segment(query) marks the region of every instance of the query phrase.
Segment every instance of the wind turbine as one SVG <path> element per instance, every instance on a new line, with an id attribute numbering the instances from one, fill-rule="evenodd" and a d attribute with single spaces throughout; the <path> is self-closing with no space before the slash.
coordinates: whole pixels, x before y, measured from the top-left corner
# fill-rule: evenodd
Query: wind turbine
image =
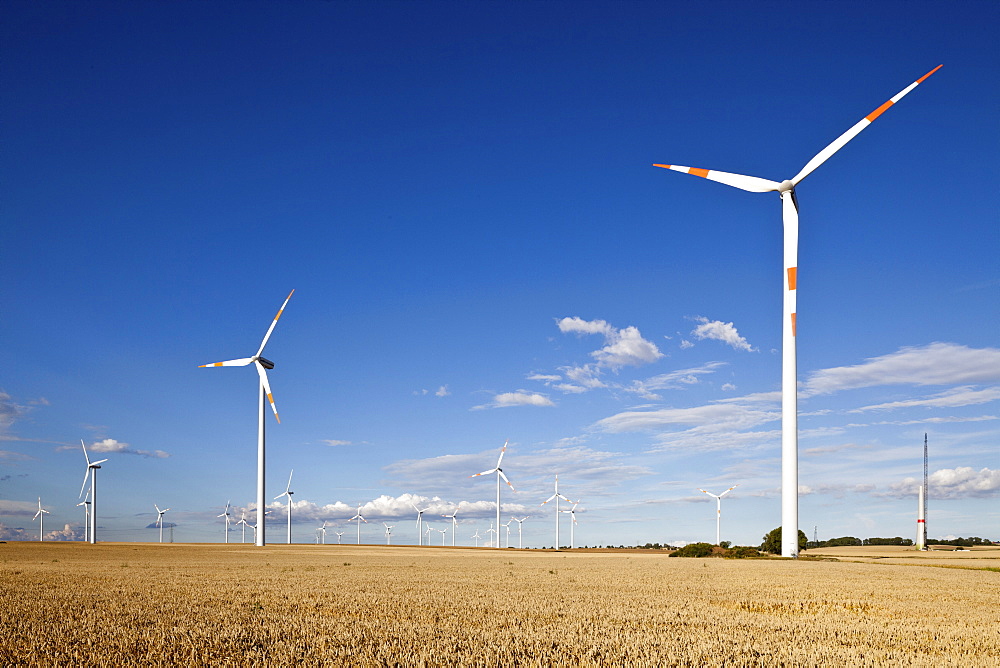
<path id="1" fill-rule="evenodd" d="M 391 531 L 394 527 L 394 525 L 389 525 L 384 522 L 382 523 L 385 527 L 385 533 L 386 537 L 387 545 L 391 545 Z"/>
<path id="2" fill-rule="evenodd" d="M 717 528 L 716 545 L 720 544 L 721 514 L 721 498 L 734 489 L 740 484 L 737 484 L 718 495 L 699 488 L 699 491 L 703 492 L 717 500 Z M 797 536 L 797 529 L 796 534 Z"/>
<path id="3" fill-rule="evenodd" d="M 423 545 L 422 538 L 422 517 L 423 513 L 430 509 L 429 507 L 426 509 L 420 510 L 411 500 L 410 504 L 418 513 L 418 515 L 416 524 L 418 536 L 418 546 Z"/>
<path id="4" fill-rule="evenodd" d="M 90 510 L 89 489 L 88 494 L 84 501 L 83 501 L 75 505 L 85 507 L 85 542 L 89 542 L 90 516 Z"/>
<path id="5" fill-rule="evenodd" d="M 359 503 L 357 514 L 348 521 L 353 521 L 357 520 L 357 544 L 360 545 L 360 525 L 363 520 L 367 524 L 367 520 L 361 515 L 361 506 Z"/>
<path id="6" fill-rule="evenodd" d="M 230 501 L 227 501 L 227 504 L 224 513 L 217 516 L 217 518 L 222 517 L 224 518 L 225 526 L 225 543 L 228 544 L 228 538 L 230 518 Z"/>
<path id="7" fill-rule="evenodd" d="M 424 530 L 425 536 L 427 539 L 427 545 L 430 546 L 430 533 L 435 529 L 428 524 Z"/>
<path id="8" fill-rule="evenodd" d="M 96 499 L 97 495 L 96 486 L 96 470 L 101 468 L 100 464 L 105 463 L 107 459 L 102 459 L 95 462 L 91 462 L 87 453 L 83 439 L 81 439 L 81 443 L 87 464 L 87 468 L 79 496 L 82 497 L 87 483 L 87 478 L 89 473 L 91 483 L 90 490 L 91 503 L 90 514 L 90 536 L 89 540 L 91 544 L 96 544 L 96 528 L 97 506 Z"/>
<path id="9" fill-rule="evenodd" d="M 341 544 L 341 539 L 343 535 L 346 532 L 340 531 L 339 532 L 335 532 L 338 538 L 338 545 Z"/>
<path id="10" fill-rule="evenodd" d="M 235 524 L 238 526 L 242 526 L 241 544 L 245 544 L 245 531 L 248 524 L 245 517 L 245 510 L 241 514 L 241 520 Z"/>
<path id="11" fill-rule="evenodd" d="M 445 544 L 445 534 L 447 533 L 447 529 L 434 529 L 437 531 L 441 533 L 442 535 L 442 546 L 446 545 Z"/>
<path id="12" fill-rule="evenodd" d="M 44 514 L 50 514 L 50 511 L 44 510 L 41 505 L 40 497 L 38 497 L 38 510 L 33 518 L 33 519 L 38 519 L 40 524 L 39 533 L 39 542 L 43 541 L 43 524 Z"/>
<path id="13" fill-rule="evenodd" d="M 487 534 L 494 534 L 499 538 L 499 532 L 494 529 L 492 521 L 490 527 L 487 531 Z M 491 546 L 493 543 L 493 538 L 491 535 L 489 539 Z M 495 547 L 499 548 L 499 539 Z"/>
<path id="14" fill-rule="evenodd" d="M 159 509 L 157 504 L 154 503 L 154 507 L 158 514 L 156 522 L 159 528 L 159 542 L 162 543 L 162 528 L 163 530 L 162 520 L 165 513 L 171 509 L 169 508 L 163 510 Z"/>
<path id="15" fill-rule="evenodd" d="M 513 518 L 506 523 L 500 526 L 502 526 L 506 528 L 506 532 L 507 546 L 509 549 L 510 545 L 510 525 L 513 520 Z"/>
<path id="16" fill-rule="evenodd" d="M 541 504 L 539 505 L 544 505 L 552 500 L 556 500 L 555 511 L 556 509 L 555 518 L 555 549 L 557 552 L 560 548 L 559 541 L 559 499 L 572 503 L 568 498 L 559 493 L 558 488 L 558 474 L 555 477 L 555 487 L 554 494 Z"/>
<path id="17" fill-rule="evenodd" d="M 564 510 L 560 512 L 569 514 L 571 518 L 571 549 L 575 549 L 575 525 L 577 524 L 577 520 L 575 516 L 575 510 L 580 502 L 573 502 L 572 507 L 568 510 Z"/>
<path id="18" fill-rule="evenodd" d="M 470 537 L 475 538 L 476 542 L 476 547 L 479 547 L 479 542 L 482 537 L 480 535 L 477 528 L 476 532 Z"/>
<path id="19" fill-rule="evenodd" d="M 274 498 L 276 500 L 286 495 L 288 499 L 287 524 L 287 544 L 291 544 L 291 527 L 292 505 L 292 495 L 295 493 L 290 490 L 290 484 L 294 471 L 292 468 L 285 491 Z"/>
<path id="20" fill-rule="evenodd" d="M 324 521 L 323 525 L 316 530 L 321 537 L 321 544 L 325 545 L 325 538 L 327 531 L 326 527 L 328 522 Z"/>
<path id="21" fill-rule="evenodd" d="M 939 65 L 866 116 L 817 154 L 791 179 L 779 183 L 761 178 L 686 166 L 659 164 L 655 166 L 699 176 L 750 192 L 779 192 L 782 204 L 784 235 L 784 248 L 782 342 L 782 556 L 792 558 L 798 557 L 798 483 L 796 313 L 798 222 L 798 208 L 795 189 L 798 184 L 863 130 L 890 107 L 939 69 Z"/>
<path id="22" fill-rule="evenodd" d="M 261 356 L 265 346 L 294 291 L 293 288 L 279 310 L 266 333 L 256 354 L 252 357 L 202 365 L 198 367 L 243 366 L 254 364 L 259 376 L 258 447 L 257 502 L 257 518 L 255 526 L 259 526 L 260 530 L 255 532 L 255 544 L 263 547 L 266 543 L 265 539 L 266 523 L 261 521 L 265 506 L 264 490 L 265 466 L 265 399 L 269 402 L 276 418 L 279 424 L 280 420 L 267 378 L 266 370 L 274 368 L 274 363 Z"/>
<path id="23" fill-rule="evenodd" d="M 493 473 L 497 473 L 496 512 L 496 524 L 499 528 L 500 522 L 500 483 L 501 477 L 512 490 L 515 491 L 512 485 L 501 468 L 501 464 L 509 439 L 505 443 L 500 453 L 496 467 L 492 469 L 475 474 L 469 477 L 476 477 Z M 499 549 L 499 540 L 496 546 Z"/>
<path id="24" fill-rule="evenodd" d="M 519 519 L 512 517 L 512 520 L 518 522 L 519 544 L 519 549 L 522 549 L 522 526 L 524 521 L 531 516 L 526 516 L 526 517 Z"/>
<path id="25" fill-rule="evenodd" d="M 453 547 L 455 546 L 455 538 L 457 530 L 457 520 L 456 518 L 458 510 L 459 510 L 457 506 L 455 510 L 451 515 L 442 515 L 442 517 L 452 519 Z"/>

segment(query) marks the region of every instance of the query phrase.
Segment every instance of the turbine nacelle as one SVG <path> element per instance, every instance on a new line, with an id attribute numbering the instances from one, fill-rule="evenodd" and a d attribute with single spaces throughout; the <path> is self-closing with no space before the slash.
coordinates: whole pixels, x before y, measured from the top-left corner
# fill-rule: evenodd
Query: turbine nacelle
<path id="1" fill-rule="evenodd" d="M 270 370 L 274 368 L 274 363 L 270 361 L 265 358 L 259 356 L 254 359 L 266 369 Z"/>

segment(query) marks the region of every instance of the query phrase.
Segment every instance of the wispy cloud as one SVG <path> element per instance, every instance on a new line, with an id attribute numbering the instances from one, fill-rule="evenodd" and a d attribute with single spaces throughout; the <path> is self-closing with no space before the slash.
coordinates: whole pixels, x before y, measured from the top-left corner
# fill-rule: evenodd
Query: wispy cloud
<path id="1" fill-rule="evenodd" d="M 110 438 L 106 438 L 95 442 L 87 446 L 87 450 L 92 453 L 109 453 L 135 455 L 150 458 L 169 458 L 170 454 L 161 450 L 154 450 L 152 451 L 134 448 L 130 444 Z M 75 450 L 78 447 L 74 445 L 66 445 L 56 448 L 57 451 Z"/>
<path id="2" fill-rule="evenodd" d="M 351 441 L 344 440 L 330 439 L 321 439 L 319 442 L 331 447 L 334 447 L 348 445 L 352 445 Z"/>
<path id="3" fill-rule="evenodd" d="M 958 407 L 983 404 L 1000 399 L 1000 387 L 996 386 L 983 389 L 978 389 L 968 386 L 964 386 L 950 389 L 928 397 L 884 403 L 861 407 L 850 411 L 854 413 L 911 408 L 919 408 Z"/>
<path id="4" fill-rule="evenodd" d="M 544 407 L 555 406 L 551 399 L 539 393 L 533 393 L 526 390 L 518 390 L 515 392 L 510 392 L 498 394 L 494 396 L 491 402 L 473 407 L 472 410 L 480 410 L 492 408 L 500 408 L 520 406 L 531 406 Z"/>
<path id="5" fill-rule="evenodd" d="M 862 364 L 821 370 L 812 374 L 802 386 L 800 395 L 807 396 L 830 393 L 850 389 L 900 384 L 912 385 L 982 384 L 1000 382 L 1000 349 L 994 348 L 973 349 L 962 345 L 939 342 L 920 347 L 905 347 L 894 353 L 868 359 Z"/>

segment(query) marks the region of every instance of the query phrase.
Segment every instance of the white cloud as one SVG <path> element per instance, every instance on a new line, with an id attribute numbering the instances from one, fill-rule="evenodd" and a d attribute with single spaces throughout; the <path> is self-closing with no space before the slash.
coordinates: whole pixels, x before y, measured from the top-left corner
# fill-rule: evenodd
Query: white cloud
<path id="1" fill-rule="evenodd" d="M 661 374 L 644 380 L 636 381 L 624 389 L 629 392 L 635 393 L 647 399 L 661 399 L 654 392 L 658 390 L 669 389 L 682 389 L 700 383 L 699 376 L 714 373 L 718 368 L 727 365 L 723 362 L 709 362 L 699 367 L 678 370 L 665 374 Z"/>
<path id="2" fill-rule="evenodd" d="M 706 318 L 698 316 L 693 319 L 703 324 L 698 325 L 690 334 L 700 340 L 715 340 L 723 342 L 735 349 L 751 352 L 756 350 L 748 342 L 745 338 L 741 337 L 732 322 L 726 323 L 719 321 L 710 321 Z"/>
<path id="3" fill-rule="evenodd" d="M 32 517 L 37 511 L 37 502 L 26 502 L 6 500 L 0 499 L 0 515 L 23 516 Z"/>
<path id="4" fill-rule="evenodd" d="M 440 397 L 445 397 L 450 395 L 450 391 L 448 389 L 447 385 L 441 385 L 435 393 L 435 396 Z"/>
<path id="5" fill-rule="evenodd" d="M 655 361 L 663 356 L 655 344 L 643 338 L 637 327 L 631 326 L 619 330 L 603 320 L 586 321 L 578 317 L 565 317 L 556 323 L 563 333 L 573 332 L 579 334 L 602 334 L 605 339 L 605 346 L 599 350 L 590 353 L 597 361 L 599 367 L 615 370 L 625 366 L 638 366 Z"/>
<path id="6" fill-rule="evenodd" d="M 525 390 L 518 390 L 515 392 L 508 392 L 495 395 L 493 399 L 490 403 L 473 407 L 473 410 L 480 410 L 490 408 L 500 408 L 518 406 L 532 406 L 547 407 L 556 405 L 547 397 L 538 393 L 532 393 Z"/>
<path id="7" fill-rule="evenodd" d="M 320 442 L 325 444 L 328 446 L 333 447 L 347 445 L 352 445 L 351 441 L 332 439 L 321 439 Z"/>
<path id="8" fill-rule="evenodd" d="M 528 380 L 532 380 L 544 382 L 548 383 L 555 382 L 562 380 L 562 376 L 558 375 L 544 374 L 539 374 L 535 373 L 537 374 L 532 374 L 526 377 Z"/>
<path id="9" fill-rule="evenodd" d="M 977 471 L 971 467 L 959 467 L 952 469 L 941 469 L 928 475 L 929 497 L 940 499 L 955 499 L 973 497 L 982 498 L 1000 496 L 1000 470 L 993 470 L 986 468 Z M 907 476 L 903 481 L 890 485 L 890 492 L 883 496 L 904 497 L 917 495 L 921 480 Z"/>
<path id="10" fill-rule="evenodd" d="M 108 453 L 137 455 L 149 458 L 169 458 L 170 454 L 161 450 L 150 451 L 141 449 L 132 448 L 128 443 L 120 442 L 114 439 L 106 438 L 87 446 L 88 452 L 104 454 Z M 73 450 L 77 449 L 75 445 L 71 446 L 67 445 L 55 449 L 58 451 Z"/>
<path id="11" fill-rule="evenodd" d="M 0 540 L 13 541 L 24 540 L 28 540 L 29 536 L 24 528 L 12 528 L 0 523 Z"/>
<path id="12" fill-rule="evenodd" d="M 578 317 L 564 317 L 556 323 L 562 333 L 573 332 L 587 334 L 603 334 L 607 336 L 611 335 L 616 329 L 604 320 L 586 321 Z"/>
<path id="13" fill-rule="evenodd" d="M 600 420 L 595 424 L 600 430 L 615 433 L 650 430 L 678 425 L 692 425 L 712 431 L 746 429 L 780 419 L 780 412 L 761 409 L 742 404 L 719 402 L 706 405 L 688 408 L 668 408 L 640 411 L 627 411 Z"/>
<path id="14" fill-rule="evenodd" d="M 65 524 L 63 529 L 51 531 L 45 534 L 45 541 L 83 541 L 85 538 L 84 529 L 82 526 L 78 528 L 73 527 L 69 524 Z"/>
<path id="15" fill-rule="evenodd" d="M 930 397 L 885 403 L 861 407 L 849 412 L 855 413 L 878 410 L 890 410 L 919 407 L 931 408 L 946 407 L 958 407 L 982 404 L 1000 399 L 1000 386 L 989 387 L 984 389 L 977 389 L 967 386 L 950 389 Z"/>
<path id="16" fill-rule="evenodd" d="M 966 346 L 940 342 L 921 347 L 904 347 L 894 353 L 867 359 L 863 364 L 821 370 L 814 373 L 804 384 L 800 395 L 807 396 L 834 392 L 848 389 L 897 384 L 921 385 L 974 384 L 1000 381 L 1000 349 L 994 348 L 973 349 Z"/>

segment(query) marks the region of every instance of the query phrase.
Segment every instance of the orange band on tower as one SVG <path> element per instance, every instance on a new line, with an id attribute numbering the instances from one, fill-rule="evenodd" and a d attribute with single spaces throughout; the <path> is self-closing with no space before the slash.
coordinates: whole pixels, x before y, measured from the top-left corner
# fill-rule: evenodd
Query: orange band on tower
<path id="1" fill-rule="evenodd" d="M 788 290 L 796 290 L 797 271 L 797 267 L 790 267 L 787 269 L 788 281 Z"/>

